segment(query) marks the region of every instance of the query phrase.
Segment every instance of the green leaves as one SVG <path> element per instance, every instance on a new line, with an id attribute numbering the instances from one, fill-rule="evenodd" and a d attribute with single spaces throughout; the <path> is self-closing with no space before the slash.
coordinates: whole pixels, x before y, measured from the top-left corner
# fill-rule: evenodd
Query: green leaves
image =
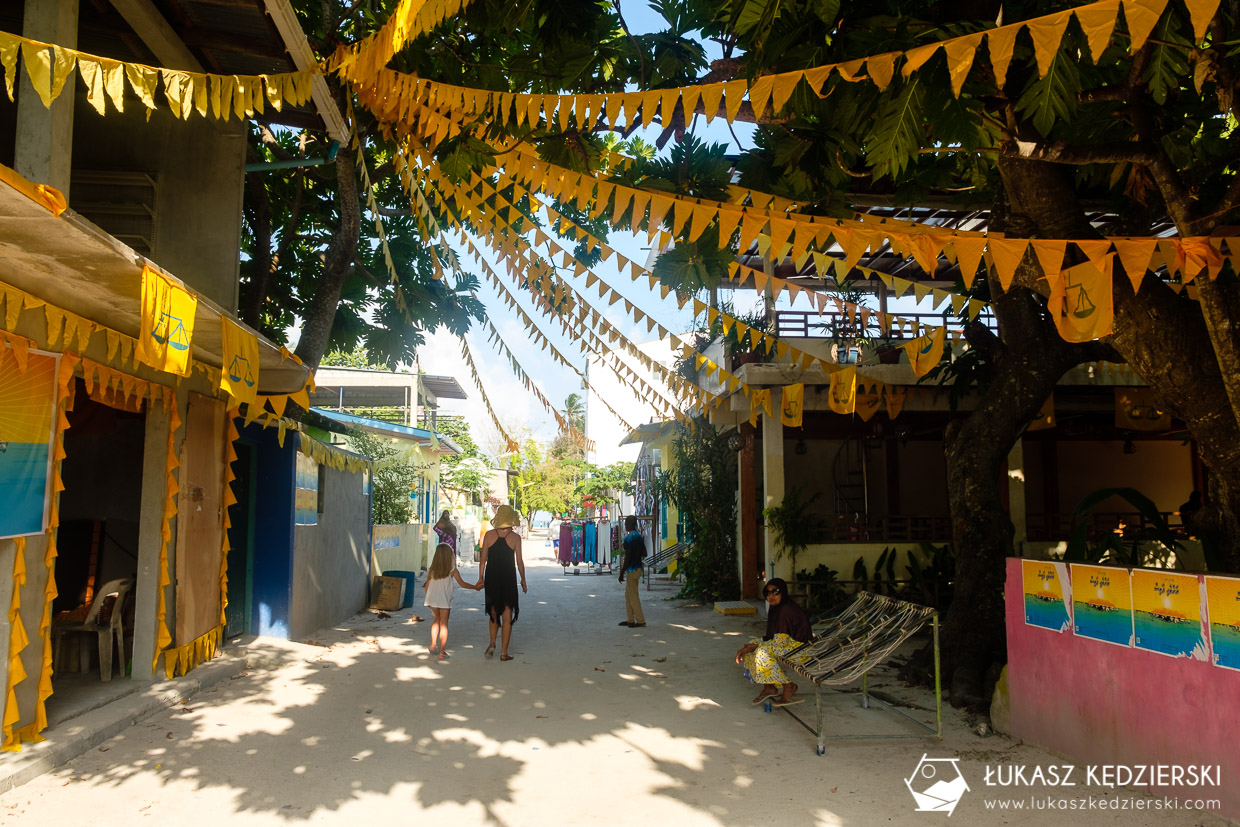
<path id="1" fill-rule="evenodd" d="M 702 290 L 717 287 L 722 279 L 727 276 L 727 268 L 734 255 L 730 250 L 719 248 L 717 227 L 713 226 L 704 232 L 696 243 L 678 243 L 674 248 L 659 255 L 652 271 L 661 282 L 681 295 L 693 295 Z"/>
<path id="2" fill-rule="evenodd" d="M 1155 104 L 1162 106 L 1173 91 L 1178 90 L 1181 84 L 1189 75 L 1187 52 L 1191 47 L 1190 42 L 1181 33 L 1184 29 L 1176 14 L 1166 13 L 1155 29 L 1148 63 L 1142 77 Z"/>
<path id="3" fill-rule="evenodd" d="M 918 154 L 925 133 L 923 100 L 924 94 L 919 77 L 908 81 L 898 95 L 885 101 L 878 111 L 874 125 L 865 142 L 868 149 L 868 159 L 876 177 L 889 176 L 896 179 Z"/>
<path id="4" fill-rule="evenodd" d="M 1016 105 L 1017 112 L 1030 120 L 1041 135 L 1047 136 L 1058 122 L 1070 122 L 1076 110 L 1078 94 L 1081 90 L 1079 69 L 1062 46 L 1052 60 L 1049 70 L 1044 78 L 1032 78 L 1024 90 Z"/>

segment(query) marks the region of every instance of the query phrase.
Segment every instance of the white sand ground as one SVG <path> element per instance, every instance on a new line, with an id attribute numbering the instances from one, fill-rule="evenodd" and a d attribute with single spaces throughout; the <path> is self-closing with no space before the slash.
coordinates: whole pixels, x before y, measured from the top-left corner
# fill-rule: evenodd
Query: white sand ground
<path id="1" fill-rule="evenodd" d="M 530 588 L 514 631 L 512 663 L 485 659 L 486 633 L 480 593 L 458 591 L 451 624 L 450 659 L 441 665 L 428 655 L 429 623 L 408 624 L 410 613 L 430 616 L 420 605 L 383 621 L 368 613 L 315 636 L 305 656 L 274 672 L 256 670 L 206 690 L 186 705 L 159 714 L 55 771 L 0 797 L 0 823 L 39 825 L 453 824 L 822 825 L 1217 825 L 1223 822 L 1203 813 L 1178 811 L 998 812 L 985 807 L 1005 794 L 984 784 L 985 767 L 1006 764 L 1049 767 L 1065 760 L 1000 736 L 981 739 L 967 728 L 964 716 L 947 706 L 945 739 L 851 740 L 829 742 L 827 756 L 815 756 L 814 737 L 783 712 L 767 713 L 748 702 L 755 692 L 731 661 L 736 648 L 763 628 L 758 618 L 727 617 L 676 599 L 668 584 L 643 592 L 648 628 L 623 629 L 623 589 L 614 576 L 563 576 L 538 537 L 525 541 Z M 905 783 L 923 755 L 956 759 L 970 786 L 953 814 L 919 813 Z M 860 709 L 855 695 L 831 697 L 829 721 L 834 732 L 910 732 L 890 711 Z M 1155 801 L 1141 792 L 1076 786 L 1069 797 Z M 930 693 L 905 689 L 888 673 L 876 679 L 877 688 L 930 708 Z M 1007 796 L 1016 800 L 1058 793 L 1036 787 Z M 799 710 L 812 717 L 812 693 Z"/>

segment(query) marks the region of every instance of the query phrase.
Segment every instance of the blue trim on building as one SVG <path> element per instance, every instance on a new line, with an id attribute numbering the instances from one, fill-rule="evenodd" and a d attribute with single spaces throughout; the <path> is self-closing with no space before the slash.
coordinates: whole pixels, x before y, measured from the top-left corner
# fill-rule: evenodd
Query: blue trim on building
<path id="1" fill-rule="evenodd" d="M 311 410 L 324 417 L 345 424 L 384 432 L 396 438 L 411 438 L 423 440 L 429 443 L 433 439 L 443 443 L 457 453 L 461 453 L 459 448 L 448 436 L 441 434 L 436 434 L 429 430 L 349 414 L 325 408 L 312 408 Z"/>
<path id="2" fill-rule="evenodd" d="M 276 431 L 253 424 L 240 431 L 240 440 L 252 446 L 255 453 L 255 491 L 253 570 L 250 628 L 255 634 L 288 639 L 289 635 L 293 567 L 295 463 L 299 434 L 287 433 L 284 447 L 279 446 Z"/>

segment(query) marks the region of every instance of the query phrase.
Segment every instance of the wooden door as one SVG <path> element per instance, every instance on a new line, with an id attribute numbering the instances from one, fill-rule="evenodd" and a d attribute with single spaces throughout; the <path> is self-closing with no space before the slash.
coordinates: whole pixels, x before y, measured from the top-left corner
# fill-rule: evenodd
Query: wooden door
<path id="1" fill-rule="evenodd" d="M 225 406 L 220 400 L 191 392 L 186 417 L 186 434 L 180 454 L 176 562 L 176 623 L 175 646 L 182 646 L 211 631 L 220 624 L 223 523 L 223 496 L 225 453 Z"/>

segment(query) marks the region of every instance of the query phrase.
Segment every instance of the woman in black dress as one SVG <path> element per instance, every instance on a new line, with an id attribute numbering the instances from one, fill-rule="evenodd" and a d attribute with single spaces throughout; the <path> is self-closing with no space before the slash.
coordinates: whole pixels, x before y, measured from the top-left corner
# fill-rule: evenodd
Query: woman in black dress
<path id="1" fill-rule="evenodd" d="M 516 512 L 507 505 L 502 505 L 491 522 L 493 527 L 483 536 L 478 585 L 485 588 L 485 610 L 488 616 L 490 641 L 484 655 L 489 658 L 494 654 L 497 633 L 502 626 L 501 661 L 513 660 L 508 652 L 512 626 L 519 616 L 519 598 L 517 590 L 517 576 L 519 571 L 521 592 L 527 592 L 520 536 L 514 529 L 521 522 Z"/>

